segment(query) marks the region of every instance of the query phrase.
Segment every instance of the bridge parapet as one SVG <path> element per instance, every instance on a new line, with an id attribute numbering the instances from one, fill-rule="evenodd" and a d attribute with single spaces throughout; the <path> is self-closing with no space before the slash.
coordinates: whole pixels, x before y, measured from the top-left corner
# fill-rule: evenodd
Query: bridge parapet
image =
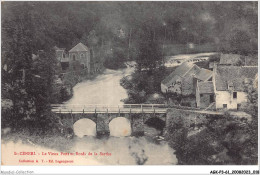
<path id="1" fill-rule="evenodd" d="M 167 109 L 167 106 L 163 104 L 126 104 L 114 105 L 94 104 L 81 105 L 81 104 L 74 105 L 58 104 L 53 104 L 52 107 L 52 112 L 59 113 L 166 113 Z"/>

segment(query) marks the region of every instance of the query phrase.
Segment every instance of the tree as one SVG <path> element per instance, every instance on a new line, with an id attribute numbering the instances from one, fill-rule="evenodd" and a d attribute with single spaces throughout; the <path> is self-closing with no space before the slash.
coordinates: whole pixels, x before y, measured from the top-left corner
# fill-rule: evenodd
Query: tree
<path id="1" fill-rule="evenodd" d="M 28 117 L 28 113 L 33 107 L 33 98 L 30 93 L 32 82 L 32 75 L 31 71 L 32 63 L 32 50 L 34 27 L 31 16 L 32 6 L 27 2 L 21 2 L 23 3 L 11 4 L 7 4 L 7 7 L 12 11 L 7 11 L 3 23 L 3 30 L 5 41 L 3 45 L 4 49 L 4 59 L 7 59 L 9 70 L 9 78 L 6 82 L 11 84 L 13 87 L 10 91 L 11 96 L 14 106 L 14 110 L 17 115 L 16 116 L 19 122 L 24 116 Z"/>
<path id="2" fill-rule="evenodd" d="M 54 61 L 54 51 L 50 50 L 52 46 L 48 40 L 44 40 L 39 46 L 38 39 L 35 25 L 36 23 L 32 16 L 35 14 L 34 8 L 34 4 L 29 2 L 17 2 L 15 3 L 8 3 L 5 7 L 5 16 L 3 20 L 3 28 L 4 42 L 3 44 L 4 58 L 8 68 L 7 74 L 8 79 L 4 79 L 3 82 L 12 86 L 9 90 L 10 97 L 13 102 L 13 116 L 12 121 L 17 127 L 21 126 L 21 123 L 27 123 L 26 120 L 37 121 L 39 122 L 44 113 L 49 110 L 50 99 L 52 90 L 54 69 L 55 62 Z M 39 54 L 37 59 L 33 60 L 33 54 Z M 46 54 L 41 50 L 45 50 L 47 54 Z M 40 23 L 39 19 L 36 24 Z"/>
<path id="3" fill-rule="evenodd" d="M 150 31 L 144 26 L 142 30 L 142 34 L 138 43 L 138 54 L 136 60 L 137 65 L 137 69 L 139 72 L 143 70 L 148 70 L 146 71 L 153 72 L 156 68 L 160 68 L 158 67 L 162 66 L 163 58 L 161 48 L 158 42 L 158 41 L 153 39 L 153 35 L 151 31 Z"/>
<path id="4" fill-rule="evenodd" d="M 46 51 L 41 51 L 38 56 L 36 60 L 34 60 L 32 69 L 33 77 L 33 85 L 31 88 L 31 93 L 35 100 L 36 111 L 39 116 L 41 116 L 46 110 L 50 109 L 50 105 L 52 96 L 53 87 L 54 81 L 53 83 L 55 71 L 56 65 L 56 58 L 54 58 L 54 50 L 48 50 Z"/>

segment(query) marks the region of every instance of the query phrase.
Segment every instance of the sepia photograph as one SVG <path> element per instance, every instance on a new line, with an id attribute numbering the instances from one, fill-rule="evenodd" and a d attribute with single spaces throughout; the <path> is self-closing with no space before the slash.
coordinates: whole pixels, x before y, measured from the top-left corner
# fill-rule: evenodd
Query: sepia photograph
<path id="1" fill-rule="evenodd" d="M 27 166 L 36 165 L 53 166 L 76 165 L 117 165 L 169 165 L 173 166 L 184 165 L 258 165 L 258 1 L 94 1 L 1 1 L 1 165 Z M 259 174 L 259 168 L 251 172 L 251 174 Z"/>

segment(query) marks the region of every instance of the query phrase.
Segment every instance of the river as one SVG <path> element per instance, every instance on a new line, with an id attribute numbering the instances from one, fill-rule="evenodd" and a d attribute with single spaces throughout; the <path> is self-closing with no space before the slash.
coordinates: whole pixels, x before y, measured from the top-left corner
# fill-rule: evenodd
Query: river
<path id="1" fill-rule="evenodd" d="M 120 79 L 124 76 L 129 75 L 134 71 L 134 67 L 127 67 L 129 68 L 118 70 L 114 70 L 106 69 L 103 73 L 92 80 L 83 81 L 83 82 L 77 84 L 73 89 L 73 97 L 68 101 L 64 103 L 66 104 L 97 104 L 114 105 L 123 104 L 122 99 L 127 98 L 127 93 L 125 89 L 120 85 Z"/>

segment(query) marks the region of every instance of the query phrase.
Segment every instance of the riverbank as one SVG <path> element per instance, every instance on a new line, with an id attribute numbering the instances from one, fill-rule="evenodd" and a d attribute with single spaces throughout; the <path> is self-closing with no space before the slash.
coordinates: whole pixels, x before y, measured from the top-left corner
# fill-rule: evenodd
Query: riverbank
<path id="1" fill-rule="evenodd" d="M 94 79 L 98 76 L 102 74 L 105 70 L 105 68 L 102 68 L 100 71 L 93 74 L 88 74 L 90 73 L 86 72 L 87 70 L 88 69 L 84 70 L 69 72 L 67 72 L 59 75 L 59 79 L 58 77 L 54 84 L 54 89 L 52 99 L 52 103 L 62 103 L 67 101 L 71 99 L 73 95 L 73 89 L 78 83 L 89 80 L 93 80 Z"/>

